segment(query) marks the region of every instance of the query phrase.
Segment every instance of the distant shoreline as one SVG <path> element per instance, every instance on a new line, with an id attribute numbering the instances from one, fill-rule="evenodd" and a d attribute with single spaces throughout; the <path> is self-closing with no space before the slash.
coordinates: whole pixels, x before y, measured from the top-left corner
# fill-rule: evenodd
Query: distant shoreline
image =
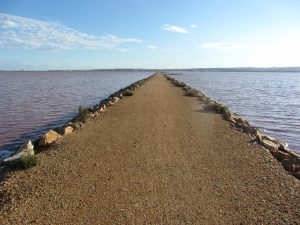
<path id="1" fill-rule="evenodd" d="M 94 69 L 72 70 L 67 70 L 69 69 L 63 70 L 0 70 L 0 72 L 84 72 L 91 71 L 89 72 L 108 71 L 122 71 L 126 72 L 135 71 L 151 71 L 155 72 L 160 71 L 170 71 L 168 72 L 177 71 L 199 72 L 283 72 L 296 73 L 300 72 L 300 67 L 231 67 L 229 68 L 191 68 L 169 69 L 121 69 L 123 68 L 117 69 Z"/>

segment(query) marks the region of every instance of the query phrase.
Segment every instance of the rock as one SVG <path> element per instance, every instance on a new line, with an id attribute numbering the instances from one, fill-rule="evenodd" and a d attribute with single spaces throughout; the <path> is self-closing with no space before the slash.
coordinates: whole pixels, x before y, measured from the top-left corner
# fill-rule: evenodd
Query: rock
<path id="1" fill-rule="evenodd" d="M 284 152 L 280 151 L 270 151 L 270 152 L 277 160 L 281 161 L 285 159 L 287 159 L 291 157 L 290 155 Z"/>
<path id="2" fill-rule="evenodd" d="M 22 145 L 21 144 L 20 148 L 15 152 L 18 153 L 24 150 L 25 149 L 32 149 L 33 151 L 34 147 L 31 141 L 32 140 L 29 140 L 26 142 Z"/>
<path id="3" fill-rule="evenodd" d="M 12 156 L 4 159 L 2 162 L 2 165 L 8 165 L 18 160 L 22 157 L 28 156 L 30 155 L 34 155 L 34 150 L 32 149 L 23 149 L 22 151 L 18 152 Z"/>
<path id="4" fill-rule="evenodd" d="M 123 96 L 133 96 L 133 90 L 127 89 L 129 90 L 126 90 L 123 94 Z"/>
<path id="5" fill-rule="evenodd" d="M 6 168 L 5 166 L 0 166 L 0 177 L 2 174 L 2 172 L 3 174 Z"/>
<path id="6" fill-rule="evenodd" d="M 248 126 L 244 126 L 243 128 L 244 132 L 250 135 L 250 137 L 253 131 L 254 128 L 255 130 L 255 128 Z"/>
<path id="7" fill-rule="evenodd" d="M 297 179 L 300 179 L 300 170 L 298 171 L 297 172 L 293 174 Z"/>
<path id="8" fill-rule="evenodd" d="M 68 135 L 72 133 L 74 129 L 73 127 L 69 126 L 62 128 L 63 132 L 62 135 Z"/>
<path id="9" fill-rule="evenodd" d="M 114 97 L 113 100 L 115 102 L 119 101 L 121 99 L 117 97 Z"/>
<path id="10" fill-rule="evenodd" d="M 288 146 L 287 142 L 278 141 L 279 146 L 280 145 L 279 149 L 285 151 L 285 149 L 289 148 L 288 147 Z"/>
<path id="11" fill-rule="evenodd" d="M 237 116 L 234 118 L 235 121 L 239 123 L 244 125 L 245 126 L 250 127 L 250 123 L 249 125 L 248 121 L 246 121 L 243 117 Z"/>
<path id="12" fill-rule="evenodd" d="M 278 144 L 268 140 L 263 139 L 258 142 L 263 145 L 263 146 L 269 150 L 275 151 L 278 150 L 279 146 Z"/>
<path id="13" fill-rule="evenodd" d="M 281 162 L 284 168 L 288 171 L 294 173 L 299 171 L 300 169 L 300 160 L 299 158 L 291 157 L 290 158 L 282 160 Z"/>
<path id="14" fill-rule="evenodd" d="M 263 137 L 262 135 L 262 139 L 274 142 L 280 144 L 278 142 L 275 138 L 268 136 L 264 135 Z"/>
<path id="15" fill-rule="evenodd" d="M 49 131 L 45 134 L 43 136 L 39 141 L 38 145 L 41 146 L 46 146 L 51 144 L 57 141 L 62 138 L 62 136 L 54 131 L 52 130 Z"/>
<path id="16" fill-rule="evenodd" d="M 78 121 L 79 122 L 74 122 L 72 125 L 73 128 L 77 130 L 84 126 L 84 124 L 83 123 Z"/>
<path id="17" fill-rule="evenodd" d="M 113 101 L 109 101 L 107 105 L 110 106 L 111 106 L 115 103 Z"/>
<path id="18" fill-rule="evenodd" d="M 252 133 L 252 134 L 254 137 L 254 139 L 255 137 L 257 141 L 261 141 L 262 139 L 262 135 L 260 131 L 256 129 L 254 129 Z"/>
<path id="19" fill-rule="evenodd" d="M 73 124 L 68 123 L 68 126 L 60 127 L 62 128 L 55 129 L 55 133 L 56 132 L 61 135 L 64 136 L 64 135 L 68 135 L 72 133 L 74 129 L 73 126 Z"/>
<path id="20" fill-rule="evenodd" d="M 239 117 L 237 115 L 228 110 L 227 112 L 226 110 L 225 117 L 226 119 L 233 122 L 234 123 L 237 121 L 235 120 Z"/>
<path id="21" fill-rule="evenodd" d="M 283 148 L 285 149 L 281 151 L 283 151 L 296 158 L 300 158 L 300 155 L 291 150 L 287 148 Z"/>

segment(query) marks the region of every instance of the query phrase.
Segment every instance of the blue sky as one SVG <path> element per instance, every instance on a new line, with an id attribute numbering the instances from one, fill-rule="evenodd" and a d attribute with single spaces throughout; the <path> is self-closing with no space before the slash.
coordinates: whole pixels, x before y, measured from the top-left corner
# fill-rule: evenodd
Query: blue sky
<path id="1" fill-rule="evenodd" d="M 83 69 L 106 68 L 190 68 L 213 67 L 246 67 L 250 66 L 261 67 L 300 66 L 300 0 L 194 0 L 185 1 L 177 0 L 87 0 L 83 1 L 69 0 L 0 0 L 0 70 L 14 70 Z"/>

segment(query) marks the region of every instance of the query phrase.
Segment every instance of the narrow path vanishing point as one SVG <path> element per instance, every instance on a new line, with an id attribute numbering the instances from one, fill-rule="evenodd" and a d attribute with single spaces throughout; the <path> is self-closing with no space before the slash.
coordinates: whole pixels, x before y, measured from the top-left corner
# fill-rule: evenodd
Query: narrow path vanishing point
<path id="1" fill-rule="evenodd" d="M 40 154 L 42 164 L 29 170 L 15 172 L 1 185 L 3 206 L 0 210 L 0 224 L 211 224 L 300 224 L 300 181 L 289 175 L 271 155 L 260 147 L 250 143 L 247 135 L 233 130 L 219 114 L 205 112 L 197 98 L 186 97 L 181 89 L 174 86 L 159 73 L 134 92 L 134 96 L 125 98 L 109 109 L 95 120 L 90 122 L 81 130 L 63 139 L 62 143 Z"/>

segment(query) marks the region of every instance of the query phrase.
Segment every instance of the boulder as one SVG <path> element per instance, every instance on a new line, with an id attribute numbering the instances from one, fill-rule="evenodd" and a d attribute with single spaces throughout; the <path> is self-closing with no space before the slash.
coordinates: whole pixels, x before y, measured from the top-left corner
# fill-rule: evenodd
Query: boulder
<path id="1" fill-rule="evenodd" d="M 225 117 L 226 119 L 234 123 L 237 121 L 235 120 L 239 117 L 237 115 L 228 110 L 227 112 L 226 110 Z"/>
<path id="2" fill-rule="evenodd" d="M 277 160 L 281 161 L 285 159 L 287 159 L 291 157 L 290 155 L 284 152 L 280 151 L 270 151 L 270 152 Z"/>
<path id="3" fill-rule="evenodd" d="M 74 129 L 72 126 L 69 126 L 61 128 L 61 133 L 59 134 L 64 135 L 68 135 L 72 133 Z"/>
<path id="4" fill-rule="evenodd" d="M 57 141 L 62 138 L 62 136 L 56 132 L 52 130 L 49 131 L 45 134 L 43 136 L 39 141 L 38 145 L 41 146 L 47 146 Z"/>
<path id="5" fill-rule="evenodd" d="M 300 171 L 300 160 L 299 158 L 291 157 L 286 159 L 285 159 L 281 161 L 282 164 L 285 169 L 290 172 L 295 173 L 299 171 Z"/>
<path id="6" fill-rule="evenodd" d="M 297 172 L 293 174 L 296 178 L 300 180 L 300 170 L 298 171 Z"/>
<path id="7" fill-rule="evenodd" d="M 252 133 L 252 134 L 254 137 L 254 139 L 255 137 L 257 141 L 261 141 L 262 140 L 262 136 L 261 132 L 257 129 L 254 129 Z"/>
<path id="8" fill-rule="evenodd" d="M 249 122 L 244 119 L 243 117 L 239 116 L 235 116 L 233 119 L 237 122 L 241 124 L 243 124 L 243 126 L 250 127 L 250 126 Z"/>
<path id="9" fill-rule="evenodd" d="M 268 140 L 262 139 L 259 141 L 259 143 L 269 150 L 275 151 L 278 150 L 279 146 L 278 144 Z"/>
<path id="10" fill-rule="evenodd" d="M 274 138 L 273 137 L 264 135 L 263 137 L 262 135 L 262 139 L 274 142 L 279 144 L 277 140 Z"/>
<path id="11" fill-rule="evenodd" d="M 291 150 L 287 148 L 283 148 L 285 149 L 280 150 L 287 153 L 292 156 L 296 158 L 300 158 L 300 155 Z"/>

